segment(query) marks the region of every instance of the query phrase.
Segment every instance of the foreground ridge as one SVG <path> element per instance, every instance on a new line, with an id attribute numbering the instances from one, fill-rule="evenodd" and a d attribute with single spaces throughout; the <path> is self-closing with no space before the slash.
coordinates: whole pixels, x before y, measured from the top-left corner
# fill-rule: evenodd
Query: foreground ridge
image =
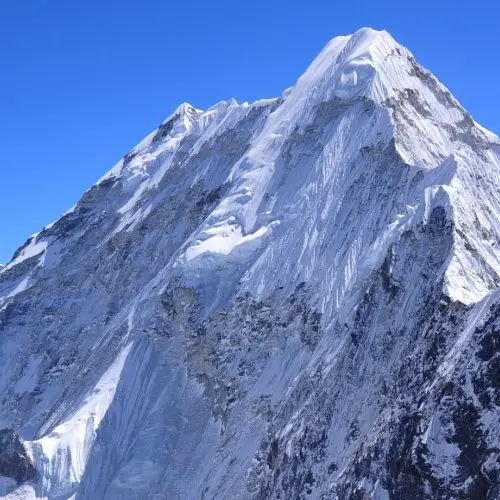
<path id="1" fill-rule="evenodd" d="M 319 499 L 498 498 L 500 494 L 499 334 L 500 330 L 500 139 L 477 124 L 440 82 L 386 32 L 364 28 L 352 35 L 333 38 L 294 85 L 277 98 L 241 104 L 231 99 L 202 111 L 185 102 L 129 153 L 58 220 L 31 237 L 0 270 L 0 442 L 0 494 L 7 498 L 178 499 Z"/>

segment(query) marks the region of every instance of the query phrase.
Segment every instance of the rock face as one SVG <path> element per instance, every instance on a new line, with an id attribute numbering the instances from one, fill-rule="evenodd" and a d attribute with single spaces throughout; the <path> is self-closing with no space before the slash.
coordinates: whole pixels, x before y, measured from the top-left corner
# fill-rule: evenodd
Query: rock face
<path id="1" fill-rule="evenodd" d="M 19 435 L 15 433 L 12 429 L 2 429 L 0 432 L 0 475 L 6 477 L 12 478 L 19 484 L 36 479 L 37 475 L 36 470 L 21 440 Z"/>
<path id="2" fill-rule="evenodd" d="M 248 103 L 222 102 L 203 112 L 185 103 L 91 188 L 71 210 L 28 240 L 0 272 L 0 425 L 18 431 L 39 476 L 29 464 L 23 477 L 31 482 L 11 487 L 12 498 L 141 499 L 496 499 L 500 497 L 500 139 L 476 124 L 445 87 L 387 33 L 363 29 L 352 35 L 332 39 L 295 85 L 278 98 Z M 20 442 L 15 457 L 27 459 Z M 8 459 L 2 473 L 12 475 Z"/>

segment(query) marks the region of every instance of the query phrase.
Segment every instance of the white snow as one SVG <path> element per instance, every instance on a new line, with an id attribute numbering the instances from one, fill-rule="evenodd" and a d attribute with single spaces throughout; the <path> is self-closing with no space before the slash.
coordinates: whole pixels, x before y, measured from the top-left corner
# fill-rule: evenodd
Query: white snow
<path id="1" fill-rule="evenodd" d="M 38 368 L 43 357 L 41 356 L 29 357 L 29 359 L 26 368 L 25 368 L 21 378 L 17 382 L 14 389 L 18 394 L 22 394 L 25 392 L 30 392 L 34 390 L 36 383 Z"/>
<path id="2" fill-rule="evenodd" d="M 75 485 L 79 483 L 85 469 L 86 464 L 96 432 L 112 401 L 119 381 L 121 372 L 132 344 L 128 344 L 121 352 L 101 378 L 92 391 L 87 395 L 78 409 L 70 418 L 59 424 L 42 438 L 31 442 L 26 442 L 35 463 L 43 472 L 43 491 L 48 492 L 55 487 L 60 492 L 68 495 L 74 491 Z M 37 365 L 32 365 L 34 371 Z"/>
<path id="3" fill-rule="evenodd" d="M 29 242 L 19 255 L 5 266 L 5 269 L 9 269 L 21 263 L 30 258 L 40 255 L 47 249 L 48 243 L 46 240 L 42 240 L 38 241 L 38 233 L 30 236 Z"/>

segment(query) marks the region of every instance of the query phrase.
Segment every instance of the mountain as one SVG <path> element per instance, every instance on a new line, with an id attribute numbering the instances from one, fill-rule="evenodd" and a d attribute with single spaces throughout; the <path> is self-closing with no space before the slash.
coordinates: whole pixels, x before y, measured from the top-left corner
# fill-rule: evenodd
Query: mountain
<path id="1" fill-rule="evenodd" d="M 0 272 L 0 490 L 5 498 L 92 499 L 495 499 L 500 498 L 500 139 L 477 124 L 443 85 L 386 32 L 364 28 L 352 35 L 333 38 L 294 85 L 280 97 L 251 103 L 221 102 L 203 112 L 185 103 L 122 159 L 63 216 L 30 238 Z"/>

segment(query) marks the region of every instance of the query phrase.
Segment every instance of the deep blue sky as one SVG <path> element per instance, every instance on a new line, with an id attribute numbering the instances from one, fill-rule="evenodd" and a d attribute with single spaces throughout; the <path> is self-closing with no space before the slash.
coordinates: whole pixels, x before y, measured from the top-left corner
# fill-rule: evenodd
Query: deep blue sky
<path id="1" fill-rule="evenodd" d="M 203 109 L 222 99 L 252 100 L 278 95 L 294 82 L 330 38 L 352 32 L 363 26 L 385 29 L 415 54 L 418 60 L 436 74 L 480 123 L 499 134 L 500 130 L 499 82 L 500 78 L 500 8 L 495 1 L 421 0 L 417 2 L 344 0 L 340 2 L 311 0 L 304 1 L 260 0 L 250 1 L 190 0 L 115 0 L 0 0 L 0 217 L 0 262 L 8 261 L 17 246 L 76 202 L 82 193 L 184 100 Z"/>

